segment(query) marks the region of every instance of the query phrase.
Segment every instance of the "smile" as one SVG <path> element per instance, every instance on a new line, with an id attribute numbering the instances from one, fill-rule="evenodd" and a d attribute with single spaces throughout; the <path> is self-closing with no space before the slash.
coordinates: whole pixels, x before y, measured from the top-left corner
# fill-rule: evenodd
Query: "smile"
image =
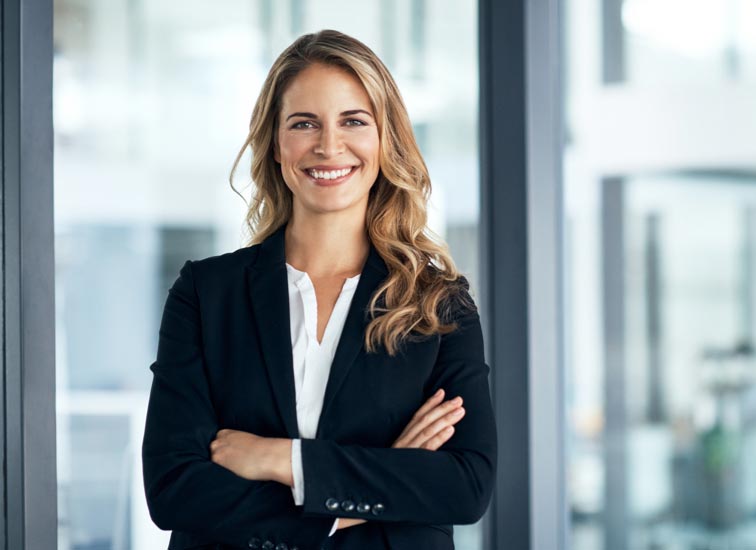
<path id="1" fill-rule="evenodd" d="M 331 170 L 308 169 L 304 171 L 314 180 L 316 184 L 323 185 L 332 185 L 338 183 L 340 183 L 348 178 L 353 172 L 356 166 L 346 167 L 346 168 Z"/>

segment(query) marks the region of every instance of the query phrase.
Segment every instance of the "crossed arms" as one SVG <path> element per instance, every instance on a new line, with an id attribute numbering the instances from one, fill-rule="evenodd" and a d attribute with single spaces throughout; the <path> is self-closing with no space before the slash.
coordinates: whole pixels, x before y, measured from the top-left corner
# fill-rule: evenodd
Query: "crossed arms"
<path id="1" fill-rule="evenodd" d="M 441 337 L 438 357 L 428 384 L 432 391 L 443 388 L 448 396 L 459 396 L 465 401 L 464 419 L 447 416 L 461 405 L 450 400 L 443 402 L 443 394 L 433 394 L 417 412 L 390 449 L 342 444 L 330 440 L 302 439 L 305 497 L 304 508 L 295 506 L 291 492 L 291 440 L 220 429 L 205 374 L 198 303 L 190 261 L 186 262 L 168 295 L 163 314 L 156 361 L 150 367 L 154 374 L 142 449 L 144 482 L 150 516 L 160 528 L 198 533 L 223 543 L 245 546 L 252 536 L 288 537 L 302 548 L 315 547 L 326 539 L 336 517 L 342 529 L 365 521 L 365 512 L 329 508 L 326 504 L 331 498 L 340 503 L 352 493 L 371 496 L 371 502 L 383 504 L 380 515 L 369 514 L 369 521 L 459 524 L 475 522 L 483 515 L 490 499 L 496 462 L 496 434 L 488 387 L 488 370 L 482 355 L 482 336 L 477 312 L 457 319 L 459 330 Z M 442 431 L 451 424 L 459 424 L 452 433 Z M 328 470 L 317 467 L 328 463 Z"/>

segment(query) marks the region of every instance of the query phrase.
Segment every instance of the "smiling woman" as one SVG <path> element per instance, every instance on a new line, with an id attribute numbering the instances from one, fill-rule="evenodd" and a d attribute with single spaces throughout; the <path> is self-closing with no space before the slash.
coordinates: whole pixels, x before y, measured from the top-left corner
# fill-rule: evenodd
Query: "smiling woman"
<path id="1" fill-rule="evenodd" d="M 452 525 L 478 522 L 489 504 L 495 472 L 497 444 L 479 316 L 465 277 L 458 272 L 445 244 L 426 226 L 430 179 L 397 86 L 382 62 L 363 43 L 333 30 L 302 36 L 279 56 L 266 79 L 252 115 L 249 134 L 235 164 L 248 146 L 253 154 L 251 174 L 256 186 L 247 217 L 253 237 L 247 248 L 184 264 L 165 304 L 142 450 L 145 488 L 151 517 L 160 528 L 173 530 L 170 549 L 232 547 L 337 550 L 453 550 Z"/>

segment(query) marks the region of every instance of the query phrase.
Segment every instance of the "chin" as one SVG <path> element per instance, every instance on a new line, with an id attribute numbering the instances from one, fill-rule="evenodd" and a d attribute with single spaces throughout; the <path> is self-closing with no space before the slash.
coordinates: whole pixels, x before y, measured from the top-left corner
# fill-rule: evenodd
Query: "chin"
<path id="1" fill-rule="evenodd" d="M 307 205 L 307 209 L 319 213 L 332 213 L 353 210 L 359 206 L 359 201 L 352 201 L 347 199 L 339 200 L 335 197 L 330 200 L 326 200 L 314 201 Z"/>

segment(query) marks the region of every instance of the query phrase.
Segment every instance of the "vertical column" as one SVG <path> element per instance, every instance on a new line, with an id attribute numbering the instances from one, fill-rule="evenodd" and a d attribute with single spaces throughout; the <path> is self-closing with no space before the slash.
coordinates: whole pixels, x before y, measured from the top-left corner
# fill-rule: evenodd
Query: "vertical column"
<path id="1" fill-rule="evenodd" d="M 567 550 L 568 511 L 566 491 L 566 446 L 567 442 L 564 349 L 564 304 L 565 272 L 563 247 L 564 239 L 562 169 L 564 129 L 562 78 L 562 0 L 529 0 L 526 12 L 526 49 L 527 177 L 527 214 L 529 357 L 529 375 L 531 546 L 532 550 Z"/>
<path id="2" fill-rule="evenodd" d="M 55 444 L 54 263 L 52 81 L 52 0 L 2 0 L 2 55 L 1 60 L 2 107 L 0 117 L 2 148 L 2 290 L 0 294 L 2 309 L 2 401 L 0 429 L 3 436 L 2 454 L 5 465 L 0 481 L 3 485 L 2 546 L 5 550 L 47 550 L 57 547 L 57 517 Z"/>
<path id="3" fill-rule="evenodd" d="M 660 215 L 656 213 L 649 213 L 645 219 L 646 236 L 644 253 L 645 259 L 645 274 L 646 286 L 645 299 L 646 321 L 646 336 L 648 344 L 648 379 L 647 386 L 648 403 L 646 413 L 646 420 L 653 424 L 660 424 L 667 421 L 665 402 L 665 388 L 663 372 L 663 352 L 662 348 L 663 338 L 662 330 L 663 324 L 662 299 L 661 263 Z"/>
<path id="4" fill-rule="evenodd" d="M 604 547 L 613 550 L 625 550 L 627 546 L 627 528 L 628 516 L 626 451 L 627 445 L 626 385 L 625 380 L 625 289 L 624 278 L 625 271 L 624 234 L 624 181 L 619 178 L 606 178 L 602 183 L 602 250 L 604 357 L 605 372 L 604 389 L 604 462 L 605 466 L 604 487 L 604 541 Z"/>
<path id="5" fill-rule="evenodd" d="M 531 518 L 529 418 L 529 358 L 527 241 L 525 47 L 525 1 L 499 2 L 495 0 L 479 0 L 479 13 L 481 202 L 481 287 L 488 298 L 481 311 L 486 343 L 486 358 L 491 367 L 491 389 L 499 439 L 496 486 L 490 507 L 484 521 L 484 549 L 491 550 L 509 548 L 527 550 L 531 548 L 530 527 Z"/>
<path id="6" fill-rule="evenodd" d="M 627 75 L 626 70 L 625 34 L 622 19 L 622 0 L 601 0 L 602 16 L 601 34 L 602 40 L 602 80 L 604 84 L 615 84 L 625 82 Z"/>

